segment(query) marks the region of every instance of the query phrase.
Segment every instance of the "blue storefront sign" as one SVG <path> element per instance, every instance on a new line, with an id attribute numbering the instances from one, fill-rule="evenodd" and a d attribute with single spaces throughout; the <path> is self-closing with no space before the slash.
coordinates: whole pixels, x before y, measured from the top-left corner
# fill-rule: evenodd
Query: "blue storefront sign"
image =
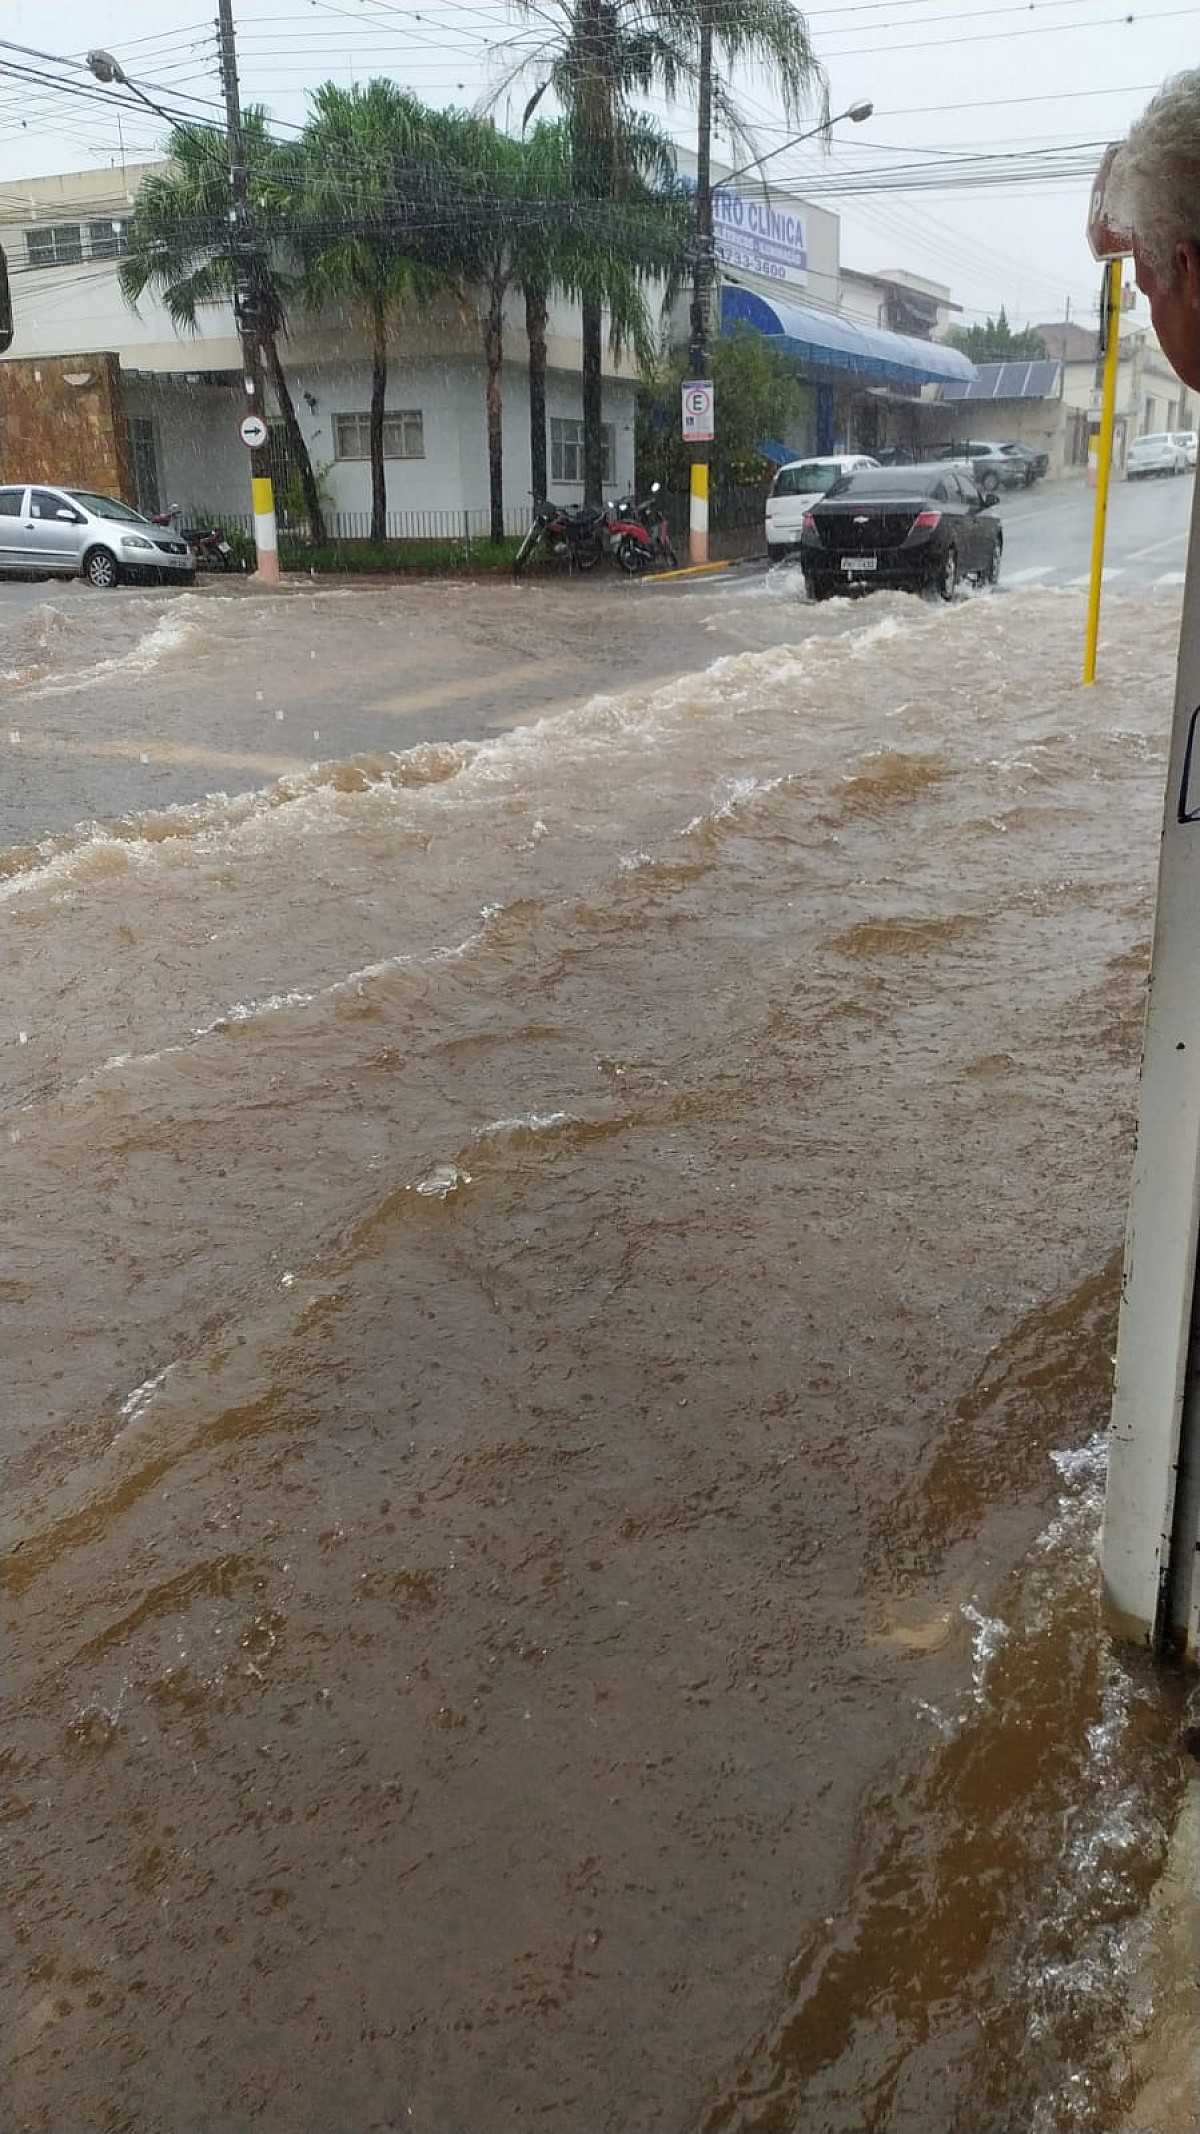
<path id="1" fill-rule="evenodd" d="M 717 186 L 713 193 L 713 228 L 716 256 L 723 265 L 780 283 L 801 286 L 807 284 L 807 248 L 803 219 L 793 206 L 760 192 L 746 193 Z"/>

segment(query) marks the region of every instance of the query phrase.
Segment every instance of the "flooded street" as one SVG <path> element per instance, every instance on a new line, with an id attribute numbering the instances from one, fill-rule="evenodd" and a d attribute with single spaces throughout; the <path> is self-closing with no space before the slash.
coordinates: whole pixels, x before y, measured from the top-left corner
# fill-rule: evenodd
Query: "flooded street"
<path id="1" fill-rule="evenodd" d="M 1132 2123 L 1130 1992 L 1149 1960 L 1143 1921 L 1184 1785 L 1175 1689 L 1100 1635 L 1093 1572 L 1178 615 L 1177 591 L 1106 596 L 1098 686 L 1082 692 L 1083 594 L 1035 589 L 937 607 L 896 594 L 809 609 L 785 572 L 740 593 L 500 585 L 95 600 L 58 586 L 7 625 L 3 917 L 12 1024 L 5 1036 L 5 1425 L 9 2134 L 374 2134 L 600 2134 L 1117 2134 Z"/>

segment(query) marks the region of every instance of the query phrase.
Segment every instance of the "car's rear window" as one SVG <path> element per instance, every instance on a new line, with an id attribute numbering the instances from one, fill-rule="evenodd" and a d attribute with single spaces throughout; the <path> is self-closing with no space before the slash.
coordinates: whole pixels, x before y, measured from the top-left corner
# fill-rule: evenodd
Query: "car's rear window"
<path id="1" fill-rule="evenodd" d="M 1162 446 L 1174 441 L 1168 433 L 1150 433 L 1135 441 L 1140 444 L 1150 446 Z"/>
<path id="2" fill-rule="evenodd" d="M 939 478 L 939 470 L 933 467 L 900 467 L 864 469 L 846 475 L 836 484 L 837 495 L 866 495 L 875 496 L 927 494 Z"/>
<path id="3" fill-rule="evenodd" d="M 778 497 L 787 497 L 827 490 L 839 477 L 841 470 L 837 460 L 816 460 L 785 467 L 777 474 L 771 495 Z"/>

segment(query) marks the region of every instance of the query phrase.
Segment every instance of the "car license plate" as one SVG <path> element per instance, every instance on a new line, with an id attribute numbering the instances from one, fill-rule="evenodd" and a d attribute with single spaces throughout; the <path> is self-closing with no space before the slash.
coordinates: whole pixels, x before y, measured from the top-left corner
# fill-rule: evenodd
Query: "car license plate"
<path id="1" fill-rule="evenodd" d="M 844 573 L 849 574 L 869 573 L 877 570 L 877 558 L 874 554 L 861 556 L 846 556 L 841 559 L 841 568 Z"/>

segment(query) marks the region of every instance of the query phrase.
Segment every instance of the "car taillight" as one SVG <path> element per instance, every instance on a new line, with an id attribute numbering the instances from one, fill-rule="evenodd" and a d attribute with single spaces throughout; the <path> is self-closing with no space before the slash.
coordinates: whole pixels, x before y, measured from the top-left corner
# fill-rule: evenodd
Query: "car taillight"
<path id="1" fill-rule="evenodd" d="M 942 515 L 939 511 L 931 510 L 919 512 L 913 521 L 911 530 L 928 530 L 934 528 L 939 524 Z"/>
<path id="2" fill-rule="evenodd" d="M 815 533 L 817 529 L 814 515 L 811 512 L 804 515 L 802 523 L 802 532 Z"/>

